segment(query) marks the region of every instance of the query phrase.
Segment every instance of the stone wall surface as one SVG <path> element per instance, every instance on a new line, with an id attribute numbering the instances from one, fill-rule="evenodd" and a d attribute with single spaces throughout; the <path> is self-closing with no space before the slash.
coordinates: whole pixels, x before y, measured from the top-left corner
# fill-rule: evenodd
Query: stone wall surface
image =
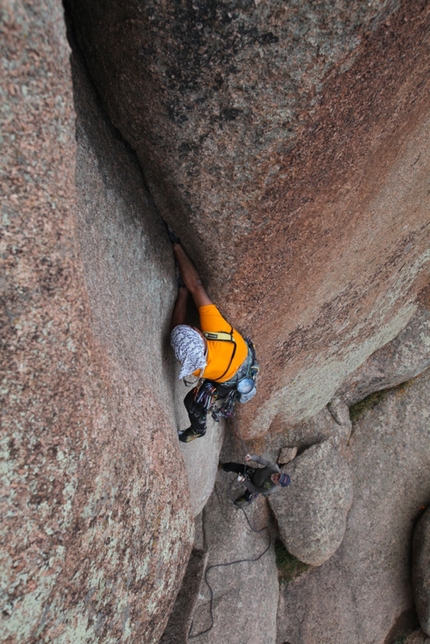
<path id="1" fill-rule="evenodd" d="M 208 551 L 208 566 L 214 567 L 206 573 L 211 589 L 203 582 L 193 615 L 193 626 L 188 639 L 182 643 L 197 641 L 207 644 L 250 642 L 254 644 L 265 644 L 274 643 L 276 638 L 276 616 L 279 590 L 270 517 L 265 500 L 261 498 L 246 512 L 254 532 L 250 527 L 243 512 L 231 502 L 244 491 L 243 483 L 234 484 L 235 474 L 219 471 L 214 490 L 203 513 L 203 525 L 205 545 Z M 212 613 L 210 606 L 211 590 L 213 594 Z"/>
<path id="2" fill-rule="evenodd" d="M 422 304 L 410 320 L 408 324 L 396 338 L 370 356 L 365 363 L 345 380 L 335 396 L 340 398 L 349 406 L 353 405 L 375 392 L 398 385 L 420 374 L 430 365 L 430 309 Z"/>
<path id="3" fill-rule="evenodd" d="M 0 640 L 8 644 L 158 641 L 185 570 L 192 543 L 194 527 L 183 460 L 177 443 L 174 408 L 174 365 L 166 349 L 167 328 L 174 288 L 170 278 L 173 268 L 169 246 L 144 191 L 136 157 L 107 123 L 95 102 L 78 59 L 74 61 L 77 140 L 70 63 L 62 3 L 52 0 L 27 3 L 16 0 L 1 3 L 2 222 L 2 372 L 1 615 Z M 164 288 L 166 299 L 158 297 Z"/>
<path id="4" fill-rule="evenodd" d="M 71 59 L 60 0 L 3 0 L 1 7 L 2 291 L 1 640 L 8 644 L 155 643 L 161 638 L 193 549 L 194 517 L 204 508 L 204 537 L 194 547 L 207 553 L 209 564 L 256 559 L 212 570 L 214 627 L 198 641 L 232 644 L 388 644 L 385 639 L 403 613 L 414 610 L 408 581 L 411 526 L 429 499 L 429 372 L 384 395 L 352 426 L 342 398 L 332 401 L 345 379 L 375 351 L 394 338 L 415 313 L 429 276 L 429 4 L 426 0 L 154 2 L 153 0 L 64 0 L 73 52 Z M 302 449 L 325 439 L 347 457 L 353 474 L 353 503 L 344 540 L 333 558 L 279 592 L 273 542 L 263 558 L 269 534 L 251 532 L 242 513 L 230 503 L 234 491 L 224 473 L 216 472 L 225 427 L 211 423 L 206 437 L 179 447 L 176 431 L 185 427 L 184 392 L 168 341 L 168 325 L 176 288 L 171 250 L 159 214 L 177 229 L 226 317 L 256 340 L 261 365 L 258 396 L 238 411 L 241 438 L 255 439 L 251 449 L 276 459 L 281 447 Z M 189 588 L 195 604 L 193 633 L 207 629 L 209 589 Z M 245 447 L 231 424 L 222 458 L 242 459 Z M 256 527 L 276 527 L 262 498 L 251 508 L 251 520 Z M 173 638 L 187 636 L 190 612 L 181 621 L 180 604 L 171 620 Z M 428 328 L 428 316 L 414 330 Z M 196 566 L 201 576 L 206 556 Z"/>
<path id="5" fill-rule="evenodd" d="M 430 637 L 430 508 L 427 508 L 415 527 L 412 544 L 412 585 L 416 608 L 422 630 Z"/>
<path id="6" fill-rule="evenodd" d="M 255 339 L 263 374 L 258 397 L 242 410 L 248 438 L 266 433 L 273 420 L 291 423 L 313 416 L 330 400 L 344 379 L 374 351 L 396 336 L 412 315 L 414 298 L 428 280 L 429 200 L 427 181 L 430 163 L 429 128 L 429 4 L 424 0 L 354 2 L 257 2 L 245 1 L 157 3 L 67 0 L 78 39 L 110 117 L 136 151 L 159 212 L 177 229 L 205 276 L 213 297 L 226 316 Z"/>
<path id="7" fill-rule="evenodd" d="M 302 562 L 318 567 L 330 558 L 341 544 L 345 533 L 347 515 L 351 506 L 353 494 L 351 476 L 348 465 L 328 440 L 310 447 L 283 469 L 291 476 L 291 485 L 281 494 L 275 494 L 269 497 L 269 503 L 277 521 L 281 540 L 288 551 Z"/>
<path id="8" fill-rule="evenodd" d="M 399 387 L 383 393 L 379 401 L 368 408 L 354 424 L 349 447 L 349 459 L 353 483 L 353 503 L 348 516 L 345 537 L 340 547 L 331 559 L 318 568 L 312 569 L 286 586 L 280 596 L 277 641 L 298 644 L 352 644 L 371 642 L 378 644 L 393 644 L 395 637 L 388 638 L 400 621 L 412 627 L 418 626 L 412 593 L 410 555 L 414 525 L 430 501 L 429 473 L 430 469 L 430 371 L 428 370 L 417 378 Z"/>

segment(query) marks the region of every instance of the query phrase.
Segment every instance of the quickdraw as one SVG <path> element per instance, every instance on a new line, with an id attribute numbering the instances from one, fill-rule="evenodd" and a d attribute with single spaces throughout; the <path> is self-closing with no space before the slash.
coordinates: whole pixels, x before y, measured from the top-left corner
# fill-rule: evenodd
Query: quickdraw
<path id="1" fill-rule="evenodd" d="M 237 390 L 231 390 L 223 400 L 222 404 L 217 407 L 212 408 L 211 415 L 215 422 L 219 422 L 220 418 L 228 418 L 232 416 L 234 411 L 235 404 L 237 400 Z"/>
<path id="2" fill-rule="evenodd" d="M 196 403 L 202 407 L 206 410 L 209 411 L 216 401 L 218 397 L 217 388 L 209 381 L 205 381 L 198 391 L 195 399 Z"/>

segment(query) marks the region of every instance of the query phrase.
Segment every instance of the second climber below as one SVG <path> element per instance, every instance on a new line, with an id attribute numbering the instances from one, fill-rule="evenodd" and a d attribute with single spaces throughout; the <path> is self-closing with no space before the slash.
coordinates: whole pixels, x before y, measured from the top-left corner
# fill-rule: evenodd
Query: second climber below
<path id="1" fill-rule="evenodd" d="M 237 480 L 243 481 L 246 488 L 245 492 L 233 502 L 239 507 L 246 506 L 256 499 L 259 495 L 268 496 L 281 487 L 286 487 L 290 485 L 290 476 L 282 472 L 277 464 L 265 459 L 258 455 L 253 455 L 247 454 L 245 457 L 246 464 L 231 462 L 220 464 L 220 468 L 226 472 L 233 472 L 239 475 Z M 254 462 L 264 466 L 261 468 L 257 468 L 247 465 L 248 462 Z"/>
<path id="2" fill-rule="evenodd" d="M 190 426 L 179 434 L 179 440 L 187 443 L 206 434 L 207 416 L 209 410 L 215 420 L 231 415 L 236 401 L 245 402 L 255 395 L 255 379 L 258 372 L 258 367 L 252 342 L 246 339 L 226 321 L 208 295 L 202 283 L 201 277 L 176 236 L 169 230 L 174 255 L 180 274 L 178 293 L 171 319 L 171 343 L 176 357 L 181 364 L 179 378 L 194 380 L 195 387 L 186 395 L 184 402 L 190 421 Z M 199 312 L 200 328 L 186 324 L 187 310 L 187 301 L 190 293 Z"/>

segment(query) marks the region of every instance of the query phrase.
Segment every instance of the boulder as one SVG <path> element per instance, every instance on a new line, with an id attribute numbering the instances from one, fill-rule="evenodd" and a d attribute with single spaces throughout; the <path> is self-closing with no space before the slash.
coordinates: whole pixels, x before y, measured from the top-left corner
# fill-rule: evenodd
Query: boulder
<path id="1" fill-rule="evenodd" d="M 337 447 L 342 455 L 346 455 L 348 443 L 352 430 L 352 424 L 348 405 L 339 397 L 333 398 L 326 407 L 336 424 L 333 428 L 332 434 L 330 439 L 333 445 Z"/>
<path id="2" fill-rule="evenodd" d="M 135 155 L 106 120 L 77 57 L 73 57 L 73 98 L 69 49 L 61 1 L 47 0 L 29 3 L 6 0 L 0 13 L 4 84 L 1 104 L 3 227 L 1 246 L 2 330 L 2 493 L 1 564 L 3 589 L 1 639 L 11 644 L 34 642 L 158 642 L 184 575 L 193 541 L 194 523 L 184 466 L 174 421 L 174 363 L 168 348 L 168 324 L 175 293 L 173 260 L 161 223 L 146 194 Z"/>
<path id="3" fill-rule="evenodd" d="M 278 523 L 281 540 L 288 551 L 302 562 L 316 566 L 320 566 L 335 553 L 342 541 L 345 532 L 347 515 L 352 502 L 352 481 L 348 465 L 331 444 L 328 441 L 312 446 L 295 459 L 286 469 L 292 478 L 289 488 L 269 497 L 269 502 Z"/>
<path id="4" fill-rule="evenodd" d="M 281 590 L 278 618 L 277 643 L 286 641 L 302 644 L 314 644 L 318 641 L 333 644 L 355 644 L 359 642 L 385 642 L 401 615 L 414 612 L 410 575 L 412 529 L 424 506 L 430 502 L 428 479 L 430 468 L 429 433 L 428 429 L 430 414 L 430 370 L 426 371 L 411 382 L 389 391 L 372 407 L 366 410 L 354 425 L 349 447 L 348 460 L 352 475 L 354 495 L 342 544 L 330 560 L 297 579 Z M 412 620 L 411 627 L 416 628 L 416 621 Z M 286 492 L 293 489 L 293 482 Z"/>
<path id="5" fill-rule="evenodd" d="M 396 338 L 374 353 L 354 373 L 349 376 L 338 391 L 337 396 L 342 399 L 350 406 L 362 400 L 374 392 L 396 386 L 422 373 L 430 364 L 430 309 L 424 306 L 420 306 L 405 328 L 399 334 Z"/>
<path id="6" fill-rule="evenodd" d="M 241 641 L 256 644 L 276 644 L 276 619 L 279 588 L 275 558 L 273 528 L 265 499 L 261 497 L 244 512 L 233 504 L 233 500 L 241 494 L 244 489 L 243 484 L 235 483 L 235 474 L 219 471 L 214 490 L 203 513 L 203 526 L 206 546 L 209 553 L 207 576 L 213 595 L 212 616 L 210 609 L 210 589 L 203 583 L 193 617 L 193 627 L 189 638 L 209 629 L 197 639 L 204 644 L 236 644 Z M 230 460 L 240 460 L 232 454 Z"/>
<path id="7" fill-rule="evenodd" d="M 419 631 L 415 631 L 412 633 L 405 639 L 404 644 L 430 644 L 430 637 L 424 633 L 420 630 Z"/>
<path id="8" fill-rule="evenodd" d="M 426 285 L 429 241 L 427 186 L 430 164 L 429 132 L 429 17 L 424 0 L 406 2 L 345 0 L 334 3 L 227 0 L 217 3 L 174 3 L 90 0 L 68 0 L 67 5 L 73 28 L 108 114 L 137 154 L 150 192 L 161 214 L 173 225 L 200 268 L 212 297 L 228 320 L 256 341 L 261 370 L 258 396 L 241 409 L 247 438 L 263 436 L 277 418 L 290 426 L 315 415 L 331 400 L 346 377 L 403 329 L 415 310 L 415 296 Z"/>
<path id="9" fill-rule="evenodd" d="M 422 630 L 430 637 L 430 505 L 419 520 L 414 530 L 412 545 L 412 585 L 415 605 Z"/>
<path id="10" fill-rule="evenodd" d="M 280 450 L 280 452 L 277 463 L 281 465 L 289 463 L 291 461 L 296 457 L 297 453 L 297 447 L 285 447 Z"/>
<path id="11" fill-rule="evenodd" d="M 405 640 L 404 639 L 404 644 L 430 644 L 430 637 L 420 630 L 417 630 L 407 636 Z"/>

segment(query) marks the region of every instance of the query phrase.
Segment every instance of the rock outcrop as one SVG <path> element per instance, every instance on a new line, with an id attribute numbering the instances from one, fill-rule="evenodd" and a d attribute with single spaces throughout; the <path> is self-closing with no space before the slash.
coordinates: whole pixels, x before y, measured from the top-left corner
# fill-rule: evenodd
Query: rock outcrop
<path id="1" fill-rule="evenodd" d="M 375 392 L 395 386 L 407 381 L 423 372 L 430 364 L 430 309 L 421 305 L 403 331 L 392 341 L 371 355 L 365 363 L 346 379 L 335 397 L 340 398 L 350 406 L 355 404 Z"/>
<path id="2" fill-rule="evenodd" d="M 422 630 L 430 637 L 430 507 L 428 507 L 424 514 L 419 520 L 415 528 L 413 536 L 412 557 L 412 582 L 415 605 Z"/>
<path id="3" fill-rule="evenodd" d="M 430 384 L 430 371 L 428 370 L 413 381 L 384 393 L 378 402 L 369 407 L 354 424 L 350 444 L 349 464 L 352 472 L 354 498 L 348 517 L 344 541 L 330 560 L 289 584 L 281 594 L 279 607 L 277 642 L 287 641 L 299 644 L 356 644 L 360 642 L 387 642 L 387 636 L 401 615 L 410 615 L 414 627 L 414 606 L 410 578 L 410 556 L 413 524 L 430 500 L 428 476 L 430 469 L 429 434 Z"/>
<path id="4" fill-rule="evenodd" d="M 3 95 L 1 103 L 3 220 L 2 257 L 2 367 L 2 614 L 1 639 L 9 644 L 32 642 L 158 642 L 187 565 L 193 540 L 194 524 L 183 460 L 177 443 L 174 408 L 174 366 L 166 342 L 173 291 L 171 249 L 146 194 L 136 157 L 104 118 L 77 58 L 73 61 L 75 109 L 73 103 L 70 60 L 62 6 L 57 0 L 30 3 L 7 1 L 1 8 Z"/>
<path id="5" fill-rule="evenodd" d="M 288 551 L 302 562 L 315 566 L 321 565 L 334 554 L 342 542 L 345 532 L 347 515 L 352 503 L 352 482 L 349 467 L 329 441 L 311 446 L 284 469 L 291 477 L 291 485 L 281 494 L 275 494 L 269 497 L 269 503 L 277 520 L 281 539 Z"/>
<path id="6" fill-rule="evenodd" d="M 194 635 L 210 626 L 209 589 L 200 585 L 207 556 L 215 625 L 198 639 L 203 643 L 350 644 L 385 641 L 404 614 L 414 613 L 409 577 L 410 530 L 429 501 L 428 474 L 429 371 L 403 386 L 381 394 L 352 425 L 347 406 L 371 390 L 409 379 L 428 364 L 428 313 L 417 306 L 419 293 L 424 307 L 429 259 L 428 190 L 429 64 L 430 12 L 427 0 L 341 0 L 329 3 L 232 0 L 161 3 L 150 0 L 65 0 L 70 49 L 60 0 L 5 0 L 0 10 L 2 91 L 1 105 L 3 228 L 1 241 L 3 350 L 2 399 L 2 640 L 9 644 L 104 644 L 160 641 L 177 595 L 179 599 L 163 640 L 187 641 L 190 622 Z M 257 397 L 238 411 L 242 445 L 235 445 L 231 426 L 223 457 L 243 458 L 243 440 L 276 460 L 282 448 L 301 453 L 285 467 L 296 481 L 272 500 L 285 543 L 303 559 L 320 565 L 279 591 L 274 546 L 277 528 L 264 498 L 251 507 L 252 531 L 231 500 L 239 489 L 216 467 L 225 427 L 212 423 L 206 436 L 192 445 L 179 445 L 176 432 L 188 422 L 182 403 L 184 392 L 169 344 L 169 319 L 176 292 L 174 265 L 160 214 L 173 224 L 202 271 L 209 290 L 227 318 L 256 340 L 261 370 Z M 350 492 L 347 462 L 352 473 L 354 498 L 341 545 Z M 194 519 L 203 507 L 203 536 L 195 534 Z M 301 515 L 296 492 L 316 518 Z M 318 460 L 317 475 L 304 476 L 311 461 Z M 401 337 L 366 361 L 411 322 Z M 189 595 L 178 595 L 185 572 Z"/>
<path id="7" fill-rule="evenodd" d="M 228 1 L 166 4 L 147 0 L 143 5 L 130 0 L 106 4 L 103 0 L 67 0 L 73 25 L 93 78 L 112 121 L 137 152 L 148 186 L 160 212 L 173 224 L 205 275 L 211 293 L 228 319 L 255 339 L 262 371 L 258 397 L 242 410 L 248 438 L 264 435 L 274 420 L 292 424 L 313 416 L 328 403 L 347 376 L 403 328 L 414 311 L 413 299 L 425 284 L 429 243 L 427 179 L 430 165 L 429 130 L 429 14 L 426 0 L 320 3 Z"/>

